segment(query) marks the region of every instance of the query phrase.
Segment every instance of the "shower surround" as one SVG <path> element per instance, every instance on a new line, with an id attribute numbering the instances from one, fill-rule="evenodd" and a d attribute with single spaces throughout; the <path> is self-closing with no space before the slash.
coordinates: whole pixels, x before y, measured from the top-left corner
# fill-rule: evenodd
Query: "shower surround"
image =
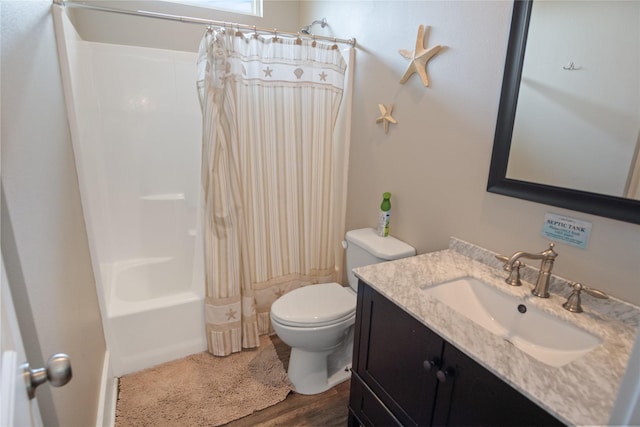
<path id="1" fill-rule="evenodd" d="M 196 53 L 89 42 L 82 39 L 63 10 L 54 15 L 70 128 L 97 291 L 101 309 L 105 335 L 114 375 L 119 376 L 207 349 L 204 332 L 204 289 L 201 241 L 198 228 L 201 131 L 201 116 L 196 89 Z"/>

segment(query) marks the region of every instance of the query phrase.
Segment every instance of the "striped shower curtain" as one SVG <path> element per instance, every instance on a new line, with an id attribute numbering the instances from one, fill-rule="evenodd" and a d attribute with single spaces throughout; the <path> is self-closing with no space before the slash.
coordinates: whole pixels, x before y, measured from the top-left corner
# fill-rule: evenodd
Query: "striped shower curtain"
<path id="1" fill-rule="evenodd" d="M 344 226 L 348 145 L 348 120 L 344 119 L 345 106 L 343 102 L 347 64 L 340 50 L 330 44 L 292 39 L 242 35 L 234 31 L 207 31 L 201 43 L 198 62 L 198 88 L 203 115 L 202 183 L 203 193 L 203 231 L 205 247 L 206 289 L 205 313 L 208 348 L 212 354 L 222 356 L 259 345 L 259 335 L 272 332 L 269 315 L 271 304 L 281 295 L 301 286 L 341 279 L 343 252 L 340 247 Z"/>

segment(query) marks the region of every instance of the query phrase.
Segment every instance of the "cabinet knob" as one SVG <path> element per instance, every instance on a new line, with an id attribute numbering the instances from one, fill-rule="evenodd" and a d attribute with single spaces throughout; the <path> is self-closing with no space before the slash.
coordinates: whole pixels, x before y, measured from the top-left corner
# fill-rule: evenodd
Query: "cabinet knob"
<path id="1" fill-rule="evenodd" d="M 453 376 L 453 370 L 450 368 L 449 368 L 442 370 L 443 369 L 438 370 L 437 374 L 436 375 L 439 382 L 443 383 L 447 381 L 447 378 L 452 378 Z"/>
<path id="2" fill-rule="evenodd" d="M 434 367 L 438 367 L 440 363 L 439 359 L 437 357 L 430 360 L 426 360 L 423 362 L 423 366 L 426 371 L 431 371 Z"/>

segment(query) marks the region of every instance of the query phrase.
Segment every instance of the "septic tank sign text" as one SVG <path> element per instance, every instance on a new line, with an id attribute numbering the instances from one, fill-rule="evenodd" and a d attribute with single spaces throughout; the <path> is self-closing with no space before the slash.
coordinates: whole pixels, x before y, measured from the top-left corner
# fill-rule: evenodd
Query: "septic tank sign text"
<path id="1" fill-rule="evenodd" d="M 550 213 L 546 213 L 542 233 L 544 237 L 584 249 L 587 245 L 591 233 L 592 223 L 588 221 L 579 220 L 572 218 Z"/>

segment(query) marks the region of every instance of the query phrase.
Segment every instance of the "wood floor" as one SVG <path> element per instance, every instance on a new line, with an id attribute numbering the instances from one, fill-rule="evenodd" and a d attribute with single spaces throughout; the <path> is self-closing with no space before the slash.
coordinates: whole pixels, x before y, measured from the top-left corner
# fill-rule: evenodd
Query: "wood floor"
<path id="1" fill-rule="evenodd" d="M 347 419 L 350 381 L 347 381 L 323 393 L 315 395 L 302 395 L 293 392 L 282 402 L 225 425 L 230 427 L 251 426 L 323 426 L 347 426 Z M 283 362 L 286 371 L 288 367 L 290 348 L 275 335 L 271 338 L 279 357 Z"/>

